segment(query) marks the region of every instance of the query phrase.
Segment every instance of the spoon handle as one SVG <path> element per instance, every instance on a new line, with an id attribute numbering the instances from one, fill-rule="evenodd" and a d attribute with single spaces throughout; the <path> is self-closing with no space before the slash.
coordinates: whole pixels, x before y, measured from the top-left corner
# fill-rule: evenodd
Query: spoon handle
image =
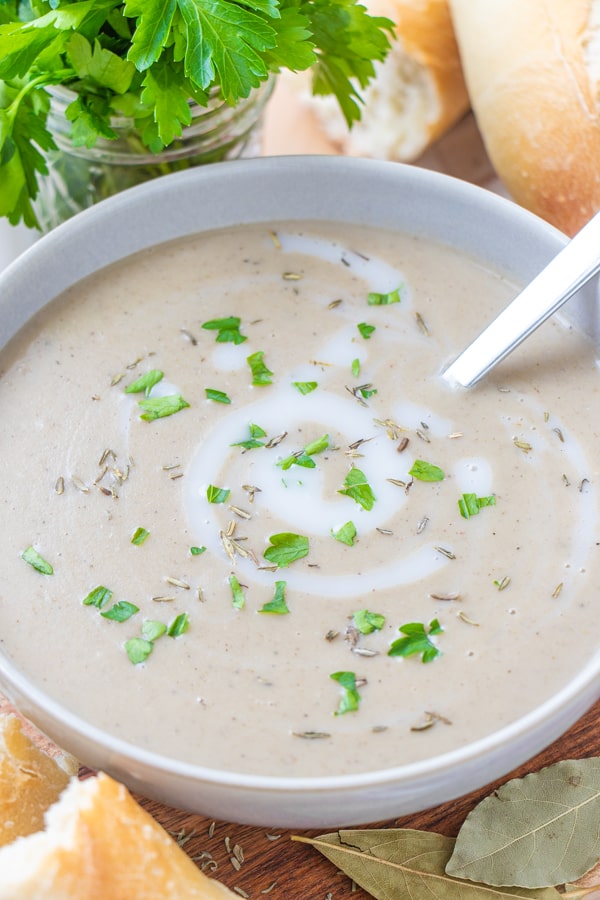
<path id="1" fill-rule="evenodd" d="M 540 325 L 569 299 L 600 270 L 600 213 L 597 213 L 556 256 L 458 357 L 445 371 L 442 377 L 451 385 L 471 387 L 509 354 Z"/>

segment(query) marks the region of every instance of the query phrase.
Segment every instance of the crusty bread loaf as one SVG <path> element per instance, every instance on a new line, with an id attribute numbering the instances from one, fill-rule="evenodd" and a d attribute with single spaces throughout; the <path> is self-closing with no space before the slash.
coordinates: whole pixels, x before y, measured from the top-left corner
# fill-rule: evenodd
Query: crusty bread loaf
<path id="1" fill-rule="evenodd" d="M 513 199 L 572 236 L 600 207 L 600 0 L 449 0 L 455 29 L 472 104 L 490 159 Z"/>
<path id="2" fill-rule="evenodd" d="M 377 77 L 363 93 L 362 119 L 349 132 L 333 101 L 316 99 L 312 101 L 321 126 L 340 151 L 348 154 L 400 161 L 410 161 L 416 158 L 433 142 L 443 135 L 470 108 L 450 16 L 447 0 L 366 0 L 365 4 L 370 14 L 389 17 L 395 24 L 396 40 L 392 41 L 392 48 L 383 64 L 377 64 Z"/>
<path id="3" fill-rule="evenodd" d="M 10 843 L 15 838 L 33 833 L 43 827 L 44 813 L 57 799 L 77 770 L 77 763 L 72 757 L 64 755 L 50 756 L 42 751 L 23 731 L 21 720 L 14 714 L 2 714 L 0 718 L 0 846 Z"/>
<path id="4" fill-rule="evenodd" d="M 125 787 L 106 775 L 101 774 L 83 781 L 72 780 L 60 799 L 46 813 L 46 830 L 26 837 L 0 848 L 0 900 L 137 900 L 224 900 L 237 896 L 218 882 L 205 876 L 170 836 L 131 796 Z"/>

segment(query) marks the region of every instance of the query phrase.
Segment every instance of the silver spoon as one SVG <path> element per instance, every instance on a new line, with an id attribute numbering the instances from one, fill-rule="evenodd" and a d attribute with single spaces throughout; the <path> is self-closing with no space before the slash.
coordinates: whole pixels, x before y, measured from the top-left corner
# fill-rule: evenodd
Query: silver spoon
<path id="1" fill-rule="evenodd" d="M 600 270 L 600 213 L 597 213 L 535 278 L 530 282 L 504 310 L 457 358 L 444 372 L 442 376 L 449 384 L 456 386 L 471 387 L 508 355 L 540 325 L 555 312 Z"/>

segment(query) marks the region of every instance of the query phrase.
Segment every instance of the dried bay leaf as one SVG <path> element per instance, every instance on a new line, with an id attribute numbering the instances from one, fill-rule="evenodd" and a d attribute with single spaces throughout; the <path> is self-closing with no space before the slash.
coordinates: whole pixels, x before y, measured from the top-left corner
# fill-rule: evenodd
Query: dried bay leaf
<path id="1" fill-rule="evenodd" d="M 534 892 L 520 889 L 493 887 L 453 878 L 446 873 L 445 869 L 454 847 L 454 839 L 431 832 L 394 828 L 386 829 L 342 830 L 312 839 L 296 836 L 292 839 L 312 845 L 354 881 L 378 900 L 433 900 L 499 900 L 519 898 L 527 900 L 560 900 L 560 893 L 552 888 Z"/>
<path id="2" fill-rule="evenodd" d="M 455 848 L 447 867 L 447 874 L 495 885 L 515 885 L 530 888 L 564 884 L 578 879 L 596 864 L 600 858 L 600 757 L 560 762 L 520 779 L 511 780 L 481 802 L 467 817 L 458 835 Z"/>

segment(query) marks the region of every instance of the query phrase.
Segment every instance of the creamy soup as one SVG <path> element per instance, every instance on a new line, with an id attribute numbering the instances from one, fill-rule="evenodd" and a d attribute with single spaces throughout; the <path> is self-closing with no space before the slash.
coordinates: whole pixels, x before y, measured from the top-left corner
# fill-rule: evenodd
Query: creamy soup
<path id="1" fill-rule="evenodd" d="M 396 234 L 328 224 L 277 224 L 202 235 L 146 251 L 81 282 L 40 313 L 0 355 L 3 556 L 0 607 L 1 648 L 24 672 L 66 707 L 115 736 L 168 756 L 220 769 L 275 775 L 341 774 L 404 764 L 457 748 L 517 719 L 554 694 L 596 650 L 596 613 L 600 576 L 597 486 L 599 382 L 593 347 L 556 320 L 547 324 L 492 377 L 471 392 L 449 389 L 438 373 L 514 294 L 514 286 L 450 250 Z"/>

